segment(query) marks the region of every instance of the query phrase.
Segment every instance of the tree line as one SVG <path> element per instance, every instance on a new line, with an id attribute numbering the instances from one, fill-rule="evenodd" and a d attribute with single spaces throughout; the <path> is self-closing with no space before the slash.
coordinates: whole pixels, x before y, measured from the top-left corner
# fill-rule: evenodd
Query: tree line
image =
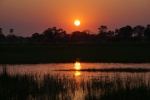
<path id="1" fill-rule="evenodd" d="M 10 29 L 10 34 L 6 36 L 4 34 L 2 28 L 0 28 L 0 42 L 3 43 L 12 42 L 25 43 L 23 42 L 44 43 L 62 42 L 66 43 L 64 42 L 93 42 L 110 41 L 150 41 L 150 24 L 149 24 L 145 27 L 141 25 L 138 25 L 134 27 L 129 26 L 129 25 L 122 27 L 118 29 L 115 29 L 115 31 L 108 30 L 108 27 L 104 25 L 100 26 L 98 29 L 98 33 L 96 34 L 92 34 L 89 30 L 85 30 L 81 32 L 82 31 L 75 31 L 70 34 L 67 34 L 66 31 L 60 28 L 56 28 L 56 27 L 49 28 L 43 31 L 43 33 L 33 33 L 31 37 L 27 37 L 17 36 L 14 34 L 14 29 Z"/>

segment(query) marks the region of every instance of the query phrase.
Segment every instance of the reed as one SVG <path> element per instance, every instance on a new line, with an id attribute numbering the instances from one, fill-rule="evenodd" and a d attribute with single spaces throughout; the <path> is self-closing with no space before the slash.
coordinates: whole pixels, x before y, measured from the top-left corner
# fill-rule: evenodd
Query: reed
<path id="1" fill-rule="evenodd" d="M 92 80 L 88 87 L 90 87 L 90 91 L 87 92 L 89 93 L 85 96 L 86 100 L 149 100 L 150 98 L 150 83 L 145 81 L 145 76 L 143 76 L 131 77 L 127 76 L 123 79 L 119 76 L 115 76 L 113 79 L 109 77 L 101 77 L 96 79 L 92 79 Z"/>
<path id="2" fill-rule="evenodd" d="M 41 78 L 39 80 L 39 76 L 40 75 L 31 73 L 32 74 L 10 74 L 7 72 L 7 68 L 4 68 L 2 72 L 1 74 L 0 72 L 0 100 L 42 100 L 71 100 L 78 96 L 76 93 L 79 92 L 83 97 L 79 99 L 82 100 L 150 100 L 150 77 L 145 76 L 144 74 L 140 75 L 135 76 L 137 77 L 131 76 L 125 76 L 123 79 L 121 76 L 117 75 L 113 77 L 109 76 L 105 76 L 93 77 L 92 79 L 86 80 L 84 78 L 80 78 L 80 81 L 76 80 L 76 77 L 69 77 L 65 75 L 54 75 L 50 74 L 50 73 L 45 75 Z"/>

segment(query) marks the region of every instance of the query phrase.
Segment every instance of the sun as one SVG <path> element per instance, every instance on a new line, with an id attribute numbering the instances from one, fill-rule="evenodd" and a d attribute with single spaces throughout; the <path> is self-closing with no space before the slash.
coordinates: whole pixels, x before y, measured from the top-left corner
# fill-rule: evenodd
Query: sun
<path id="1" fill-rule="evenodd" d="M 80 21 L 79 20 L 75 20 L 74 23 L 75 26 L 79 26 L 80 25 Z"/>

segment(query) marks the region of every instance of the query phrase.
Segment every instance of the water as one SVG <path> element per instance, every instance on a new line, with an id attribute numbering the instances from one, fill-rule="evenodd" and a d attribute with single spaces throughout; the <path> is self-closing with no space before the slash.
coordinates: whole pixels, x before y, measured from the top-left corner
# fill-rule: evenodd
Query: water
<path id="1" fill-rule="evenodd" d="M 82 72 L 79 70 L 74 69 L 75 67 L 75 63 L 53 63 L 51 64 L 31 64 L 15 65 L 0 65 L 0 71 L 2 71 L 3 66 L 6 66 L 9 73 L 14 74 L 18 73 L 21 74 L 25 74 L 25 73 L 27 74 L 34 73 L 42 75 L 51 73 L 51 74 L 55 75 L 59 74 L 62 75 L 64 74 L 68 76 L 78 76 L 86 78 L 87 77 L 95 76 L 99 76 L 99 74 L 108 75 L 110 76 L 114 74 L 119 74 L 117 73 L 125 75 L 128 74 L 132 74 L 134 73 L 123 72 L 125 73 L 114 72 L 116 73 L 112 72 L 113 73 L 109 72 L 110 73 L 106 72 L 85 72 L 87 71 Z M 126 64 L 122 63 L 82 63 L 81 61 L 80 65 L 81 69 L 102 69 L 107 68 L 105 69 L 114 68 L 146 68 L 150 69 L 150 63 L 135 64 L 133 63 Z M 77 70 L 75 71 L 56 71 L 58 70 Z M 150 73 L 145 73 L 148 74 Z M 139 74 L 138 72 L 137 74 Z"/>
<path id="2" fill-rule="evenodd" d="M 114 91 L 114 89 L 119 91 L 123 91 L 125 90 L 128 84 L 131 89 L 144 83 L 149 89 L 150 77 L 150 72 L 139 72 L 141 73 L 133 72 L 134 73 L 128 72 L 110 72 L 90 71 L 92 72 L 86 71 L 79 71 L 82 69 L 96 69 L 123 68 L 143 68 L 150 69 L 150 63 L 137 64 L 131 63 L 127 64 L 119 63 L 83 63 L 81 62 L 80 64 L 70 63 L 63 63 L 43 64 L 30 64 L 14 65 L 0 65 L 0 73 L 2 73 L 3 69 L 4 66 L 7 68 L 7 72 L 11 75 L 19 74 L 20 75 L 29 74 L 29 75 L 33 74 L 37 76 L 38 76 L 38 80 L 41 84 L 42 82 L 41 88 L 44 85 L 44 87 L 52 88 L 48 86 L 50 85 L 45 85 L 45 84 L 49 84 L 54 82 L 54 84 L 52 84 L 52 87 L 55 87 L 56 84 L 56 88 L 60 86 L 59 91 L 60 89 L 59 93 L 55 92 L 54 92 L 55 96 L 50 94 L 48 93 L 56 90 L 54 89 L 47 90 L 48 92 L 44 92 L 44 96 L 39 96 L 39 94 L 33 94 L 38 96 L 39 97 L 35 96 L 35 97 L 30 94 L 31 97 L 27 96 L 26 100 L 27 99 L 46 98 L 44 99 L 50 100 L 50 98 L 58 100 L 60 100 L 67 99 L 63 97 L 63 95 L 69 96 L 66 98 L 72 100 L 80 100 L 91 99 L 89 98 L 95 99 L 93 98 L 99 99 L 99 98 L 109 94 L 113 93 L 109 91 Z M 49 78 L 50 77 L 45 75 L 50 75 L 53 77 L 50 82 L 48 82 Z M 106 83 L 110 87 L 107 89 Z M 137 84 L 140 80 L 141 82 L 142 83 L 138 84 Z M 43 89 L 46 91 L 47 88 Z M 139 79 L 142 78 L 142 80 Z M 116 82 L 120 81 L 119 82 L 119 83 Z M 61 83 L 62 87 L 60 85 Z"/>
<path id="3" fill-rule="evenodd" d="M 75 63 L 54 63 L 50 64 L 30 64 L 14 65 L 0 65 L 0 70 L 2 70 L 2 67 L 5 66 L 8 68 L 9 72 L 20 73 L 26 73 L 35 72 L 45 74 L 50 71 L 59 70 L 65 70 L 74 69 L 75 65 Z M 129 63 L 125 64 L 127 63 L 84 63 L 80 62 L 81 69 L 91 69 L 95 68 L 93 69 L 109 68 L 150 68 L 150 63 L 145 63 L 139 64 Z"/>

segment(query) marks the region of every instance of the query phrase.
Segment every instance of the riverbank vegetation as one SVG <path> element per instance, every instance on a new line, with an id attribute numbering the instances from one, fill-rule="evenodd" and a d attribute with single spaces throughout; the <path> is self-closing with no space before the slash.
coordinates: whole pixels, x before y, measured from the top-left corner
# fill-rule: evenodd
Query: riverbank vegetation
<path id="1" fill-rule="evenodd" d="M 125 63 L 146 63 L 150 62 L 150 53 L 149 55 L 150 47 L 150 43 L 148 42 L 143 42 L 145 43 L 139 42 L 121 42 L 117 43 L 109 42 L 104 42 L 102 43 L 86 43 L 88 44 L 82 43 L 71 43 L 65 44 L 61 43 L 57 44 L 58 43 L 52 44 L 0 44 L 0 63 L 3 64 L 16 64 L 43 63 L 62 63 L 75 62 L 77 59 L 81 61 L 82 62 L 106 62 Z"/>

